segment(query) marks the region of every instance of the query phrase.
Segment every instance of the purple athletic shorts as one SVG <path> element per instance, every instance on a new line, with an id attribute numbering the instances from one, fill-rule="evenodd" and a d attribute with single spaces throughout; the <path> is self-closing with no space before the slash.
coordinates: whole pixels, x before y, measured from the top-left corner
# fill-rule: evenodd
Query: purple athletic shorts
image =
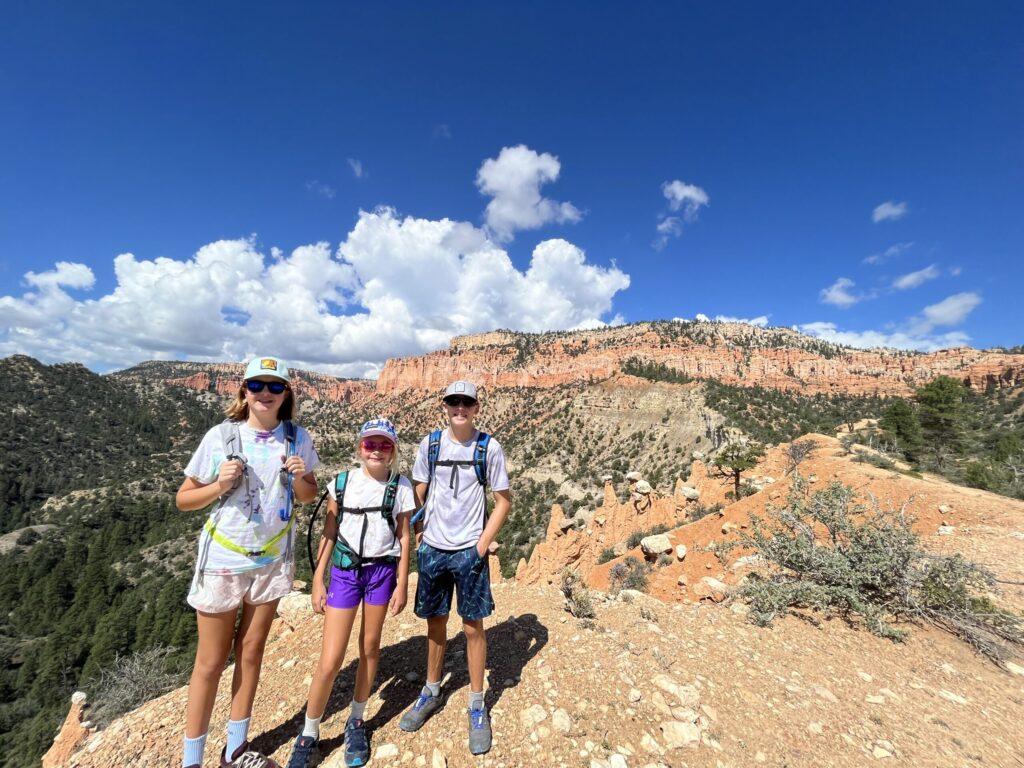
<path id="1" fill-rule="evenodd" d="M 396 587 L 397 581 L 397 563 L 368 563 L 361 568 L 353 570 L 341 570 L 332 566 L 327 598 L 327 606 L 340 609 L 356 608 L 363 601 L 370 605 L 387 605 Z"/>

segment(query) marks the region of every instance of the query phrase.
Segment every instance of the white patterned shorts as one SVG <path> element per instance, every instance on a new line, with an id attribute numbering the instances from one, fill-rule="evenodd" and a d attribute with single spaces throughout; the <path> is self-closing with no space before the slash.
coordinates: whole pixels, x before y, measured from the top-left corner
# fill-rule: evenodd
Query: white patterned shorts
<path id="1" fill-rule="evenodd" d="M 243 602 L 252 605 L 265 604 L 282 598 L 291 591 L 294 574 L 294 563 L 290 563 L 287 558 L 282 557 L 271 564 L 238 574 L 218 574 L 210 572 L 201 575 L 196 571 L 187 600 L 190 606 L 203 613 L 220 613 L 236 610 Z"/>

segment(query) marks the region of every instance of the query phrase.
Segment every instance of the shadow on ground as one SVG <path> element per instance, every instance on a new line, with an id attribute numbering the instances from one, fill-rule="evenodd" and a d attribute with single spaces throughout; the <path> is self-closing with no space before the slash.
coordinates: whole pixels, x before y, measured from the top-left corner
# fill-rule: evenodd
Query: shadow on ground
<path id="1" fill-rule="evenodd" d="M 518 685 L 524 668 L 548 642 L 548 630 L 533 613 L 507 619 L 486 629 L 488 648 L 488 681 L 486 699 L 489 710 L 499 702 L 505 690 Z M 366 724 L 371 733 L 402 714 L 415 700 L 422 687 L 421 683 L 407 680 L 406 676 L 411 670 L 422 678 L 426 664 L 426 622 L 422 623 L 424 634 L 382 648 L 375 687 L 381 702 L 379 709 Z M 465 636 L 460 630 L 454 637 L 450 636 L 447 647 L 445 670 L 450 677 L 442 689 L 442 695 L 449 699 L 456 698 L 448 706 L 464 707 L 469 700 L 466 696 L 460 701 L 457 694 L 469 684 L 465 658 Z M 250 748 L 270 756 L 285 744 L 290 744 L 301 730 L 305 713 L 303 708 L 282 724 L 254 739 Z M 338 675 L 324 715 L 325 721 L 350 704 L 359 659 L 355 658 L 346 665 Z M 343 738 L 339 736 L 323 741 L 320 746 L 321 755 L 326 756 L 342 745 Z M 449 626 L 459 626 L 453 620 Z M 355 626 L 352 635 L 358 636 Z"/>

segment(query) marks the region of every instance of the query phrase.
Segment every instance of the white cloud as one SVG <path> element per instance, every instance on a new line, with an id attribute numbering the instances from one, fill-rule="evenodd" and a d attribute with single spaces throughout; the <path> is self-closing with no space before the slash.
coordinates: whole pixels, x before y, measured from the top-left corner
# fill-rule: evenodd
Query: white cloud
<path id="1" fill-rule="evenodd" d="M 851 293 L 849 289 L 853 288 L 855 284 L 853 280 L 845 277 L 839 277 L 832 285 L 821 290 L 819 296 L 821 302 L 843 308 L 847 308 L 866 298 L 862 295 L 856 295 Z"/>
<path id="2" fill-rule="evenodd" d="M 700 208 L 709 204 L 709 197 L 705 190 L 695 185 L 687 184 L 679 179 L 662 183 L 662 192 L 668 202 L 670 211 L 682 214 L 677 217 L 666 213 L 658 214 L 659 221 L 656 228 L 658 235 L 651 245 L 657 250 L 663 250 L 673 237 L 679 237 L 683 231 L 683 222 L 691 223 L 696 221 Z"/>
<path id="3" fill-rule="evenodd" d="M 349 165 L 355 178 L 360 179 L 368 175 L 365 171 L 362 163 L 359 159 L 351 158 L 347 158 L 347 162 Z"/>
<path id="4" fill-rule="evenodd" d="M 895 202 L 890 200 L 880 204 L 873 209 L 872 216 L 872 221 L 876 223 L 890 220 L 894 221 L 902 218 L 908 214 L 908 204 L 905 202 Z"/>
<path id="5" fill-rule="evenodd" d="M 957 277 L 961 275 L 962 271 L 962 267 L 958 266 L 954 266 L 949 268 L 949 274 L 953 277 Z"/>
<path id="6" fill-rule="evenodd" d="M 935 263 L 927 267 L 901 276 L 893 280 L 892 287 L 898 290 L 906 290 L 915 288 L 930 280 L 937 279 L 940 275 L 940 271 Z"/>
<path id="7" fill-rule="evenodd" d="M 709 204 L 709 197 L 705 190 L 695 185 L 688 184 L 677 179 L 670 182 L 666 181 L 662 185 L 662 191 L 669 204 L 669 208 L 673 211 L 682 211 L 685 221 L 695 221 L 700 208 Z"/>
<path id="8" fill-rule="evenodd" d="M 333 199 L 336 195 L 336 190 L 330 186 L 314 179 L 306 182 L 306 189 L 314 194 L 327 199 Z"/>
<path id="9" fill-rule="evenodd" d="M 359 213 L 359 221 L 334 253 L 328 243 L 305 245 L 286 255 L 273 248 L 269 256 L 259 251 L 253 238 L 209 243 L 185 261 L 163 258 L 145 260 L 126 253 L 114 259 L 116 286 L 100 298 L 77 300 L 64 289 L 91 287 L 93 273 L 83 265 L 61 263 L 54 271 L 25 276 L 34 289 L 18 297 L 0 296 L 0 355 L 22 352 L 50 361 L 74 359 L 102 369 L 133 364 L 144 359 L 203 359 L 240 360 L 255 354 L 273 352 L 306 366 L 341 375 L 375 375 L 386 357 L 423 353 L 446 345 L 453 335 L 486 331 L 500 327 L 529 331 L 593 327 L 622 320 L 617 316 L 606 322 L 615 294 L 629 286 L 629 276 L 617 268 L 588 265 L 583 250 L 562 239 L 547 240 L 536 246 L 527 270 L 516 270 L 507 253 L 488 239 L 484 231 L 463 221 L 400 218 L 391 208 Z"/>
<path id="10" fill-rule="evenodd" d="M 664 215 L 656 226 L 658 237 L 651 243 L 656 250 L 663 250 L 667 245 L 671 238 L 680 236 L 683 230 L 681 217 Z"/>
<path id="11" fill-rule="evenodd" d="M 887 248 L 884 252 L 870 255 L 863 260 L 863 263 L 877 265 L 901 255 L 911 248 L 915 244 L 912 242 L 897 243 Z"/>
<path id="12" fill-rule="evenodd" d="M 713 318 L 714 322 L 729 323 L 741 323 L 763 328 L 768 326 L 769 320 L 769 315 L 763 315 L 752 318 L 744 318 L 722 315 L 718 314 Z M 697 313 L 693 319 L 703 322 L 711 322 L 712 318 L 702 313 Z M 684 319 L 678 318 L 673 318 L 678 321 L 685 321 Z"/>
<path id="13" fill-rule="evenodd" d="M 579 221 L 583 214 L 570 202 L 559 202 L 543 197 L 539 189 L 544 185 L 556 181 L 560 173 L 560 161 L 549 153 L 538 153 L 524 145 L 513 147 L 504 147 L 496 158 L 486 159 L 478 170 L 476 184 L 482 194 L 492 198 L 487 205 L 485 213 L 486 226 L 498 241 L 510 241 L 517 230 L 536 229 L 553 222 L 562 223 Z"/>
<path id="14" fill-rule="evenodd" d="M 898 328 L 885 331 L 874 330 L 860 331 L 840 330 L 835 323 L 818 321 L 794 326 L 801 332 L 840 344 L 861 348 L 887 347 L 927 351 L 962 346 L 969 344 L 970 338 L 964 331 L 934 332 L 936 327 L 959 325 L 982 301 L 981 296 L 973 292 L 965 292 L 952 295 L 940 302 L 925 307 L 921 313 L 910 318 Z"/>
<path id="15" fill-rule="evenodd" d="M 890 332 L 873 330 L 861 331 L 840 330 L 835 323 L 818 321 L 794 326 L 798 331 L 830 342 L 863 349 L 880 347 L 923 351 L 930 351 L 966 345 L 970 339 L 964 332 L 951 332 L 939 335 L 921 334 L 905 331 L 896 331 Z"/>
<path id="16" fill-rule="evenodd" d="M 982 301 L 981 296 L 974 292 L 962 292 L 950 296 L 935 304 L 925 307 L 921 314 L 921 319 L 917 326 L 929 330 L 936 326 L 952 326 L 963 322 L 966 318 Z"/>

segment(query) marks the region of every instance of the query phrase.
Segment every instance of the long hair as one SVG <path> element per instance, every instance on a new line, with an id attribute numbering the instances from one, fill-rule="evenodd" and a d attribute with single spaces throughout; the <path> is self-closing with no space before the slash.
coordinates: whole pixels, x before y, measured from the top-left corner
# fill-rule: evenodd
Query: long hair
<path id="1" fill-rule="evenodd" d="M 234 399 L 225 410 L 227 418 L 232 421 L 247 421 L 249 413 L 249 407 L 246 401 L 246 389 L 244 381 L 239 387 Z M 277 414 L 278 419 L 282 421 L 293 419 L 295 407 L 293 390 L 290 385 L 286 390 L 283 400 Z"/>

